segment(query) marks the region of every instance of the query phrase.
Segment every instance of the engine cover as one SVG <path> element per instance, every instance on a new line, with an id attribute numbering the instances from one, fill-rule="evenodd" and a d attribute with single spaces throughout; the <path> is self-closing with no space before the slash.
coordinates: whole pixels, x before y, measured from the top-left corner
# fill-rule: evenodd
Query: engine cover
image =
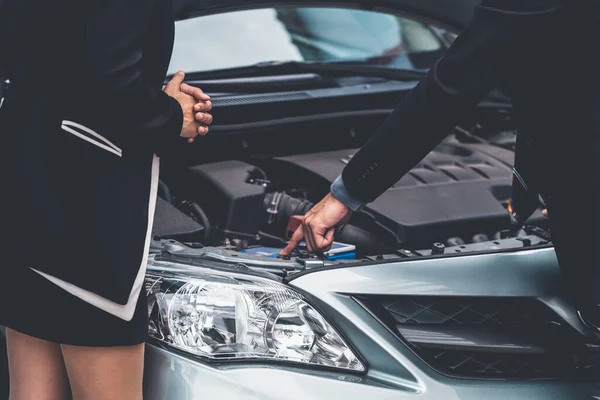
<path id="1" fill-rule="evenodd" d="M 401 241 L 411 243 L 428 243 L 454 236 L 460 236 L 469 241 L 471 235 L 483 232 L 492 233 L 506 228 L 510 225 L 511 217 L 504 207 L 510 196 L 514 153 L 496 146 L 484 144 L 463 144 L 450 137 L 439 146 L 397 183 L 376 200 L 367 206 L 367 211 L 375 215 L 378 220 L 396 233 Z M 306 181 L 328 185 L 339 175 L 356 150 L 337 151 L 281 157 L 277 159 L 282 168 Z"/>

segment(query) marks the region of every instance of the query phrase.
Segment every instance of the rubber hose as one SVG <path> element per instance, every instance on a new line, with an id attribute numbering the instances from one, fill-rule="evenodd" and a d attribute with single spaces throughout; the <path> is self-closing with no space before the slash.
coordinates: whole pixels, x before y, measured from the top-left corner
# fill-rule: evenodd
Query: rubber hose
<path id="1" fill-rule="evenodd" d="M 202 224 L 204 228 L 204 238 L 205 242 L 204 245 L 208 245 L 212 238 L 212 227 L 209 219 L 207 215 L 201 207 L 197 204 L 191 201 L 184 201 L 180 204 L 186 211 L 192 215 L 196 221 Z"/>

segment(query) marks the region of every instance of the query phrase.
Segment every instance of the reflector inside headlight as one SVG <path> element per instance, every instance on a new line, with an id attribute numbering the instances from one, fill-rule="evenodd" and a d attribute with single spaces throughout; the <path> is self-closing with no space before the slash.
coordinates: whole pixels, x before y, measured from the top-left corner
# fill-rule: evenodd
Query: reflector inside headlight
<path id="1" fill-rule="evenodd" d="M 257 359 L 283 360 L 309 364 L 364 371 L 364 366 L 329 323 L 298 293 L 278 282 L 258 277 L 198 268 L 193 277 L 157 274 L 150 271 L 146 277 L 146 286 L 150 319 L 150 336 L 184 351 L 212 360 Z"/>

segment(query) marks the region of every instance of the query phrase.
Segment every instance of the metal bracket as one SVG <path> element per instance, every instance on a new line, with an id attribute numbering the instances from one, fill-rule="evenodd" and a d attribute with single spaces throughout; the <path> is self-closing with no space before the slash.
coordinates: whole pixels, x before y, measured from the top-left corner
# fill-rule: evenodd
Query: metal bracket
<path id="1" fill-rule="evenodd" d="M 305 270 L 316 268 L 324 267 L 326 265 L 325 264 L 324 260 L 311 258 L 310 259 L 306 258 L 296 258 L 296 262 L 302 265 Z"/>

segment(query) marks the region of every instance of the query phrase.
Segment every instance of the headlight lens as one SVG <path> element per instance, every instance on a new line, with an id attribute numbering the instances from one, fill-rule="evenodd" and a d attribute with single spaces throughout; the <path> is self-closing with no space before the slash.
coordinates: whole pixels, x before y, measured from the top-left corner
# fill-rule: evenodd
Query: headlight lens
<path id="1" fill-rule="evenodd" d="M 145 279 L 150 319 L 149 332 L 150 336 L 179 349 L 212 360 L 230 360 L 251 359 L 280 360 L 360 371 L 364 371 L 364 366 L 331 325 L 298 293 L 283 284 L 263 278 L 202 268 L 194 269 L 193 276 L 179 276 L 175 273 L 156 273 L 149 271 Z"/>

